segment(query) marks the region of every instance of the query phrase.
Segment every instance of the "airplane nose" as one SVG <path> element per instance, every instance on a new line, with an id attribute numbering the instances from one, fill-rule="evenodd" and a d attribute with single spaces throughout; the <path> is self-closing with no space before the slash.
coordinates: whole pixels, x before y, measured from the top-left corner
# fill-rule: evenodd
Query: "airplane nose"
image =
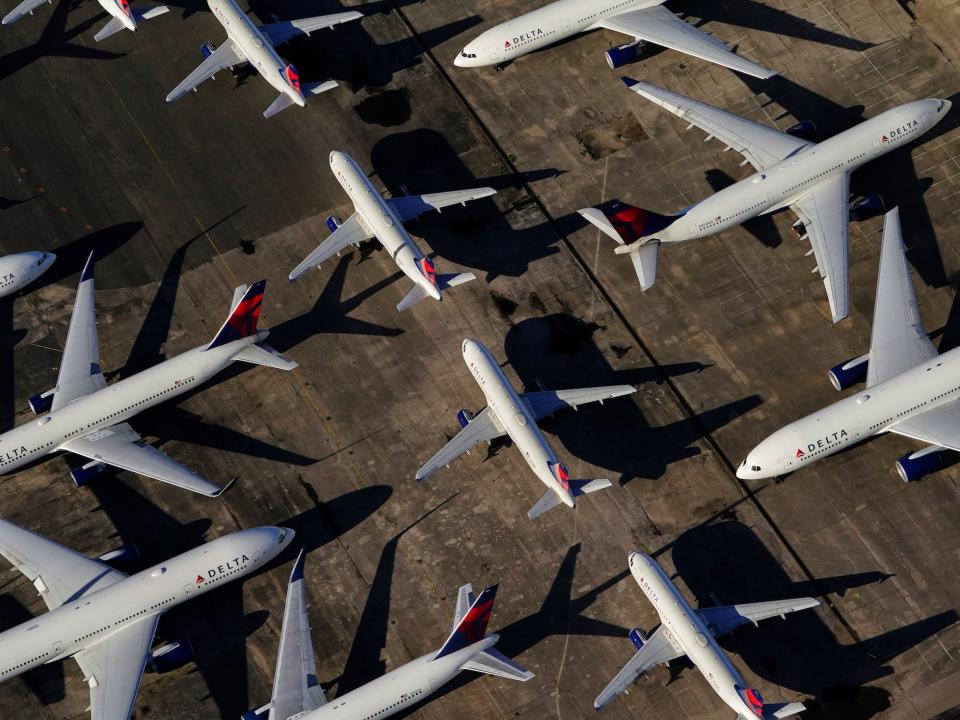
<path id="1" fill-rule="evenodd" d="M 296 532 L 292 529 L 284 527 L 278 527 L 278 537 L 277 542 L 285 547 L 291 543 L 296 536 Z"/>

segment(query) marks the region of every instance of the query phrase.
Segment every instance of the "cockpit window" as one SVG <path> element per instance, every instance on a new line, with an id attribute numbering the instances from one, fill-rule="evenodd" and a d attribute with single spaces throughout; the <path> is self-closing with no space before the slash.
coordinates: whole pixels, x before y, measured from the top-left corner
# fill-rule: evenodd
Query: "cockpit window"
<path id="1" fill-rule="evenodd" d="M 467 53 L 466 51 L 462 51 L 461 53 L 461 57 L 471 59 L 477 58 L 475 53 Z"/>
<path id="2" fill-rule="evenodd" d="M 943 109 L 945 105 L 945 101 L 941 99 L 942 100 L 939 100 L 937 108 L 937 112 L 940 113 Z"/>
<path id="3" fill-rule="evenodd" d="M 754 465 L 749 469 L 754 472 L 759 472 L 761 471 L 761 467 L 759 466 Z"/>
<path id="4" fill-rule="evenodd" d="M 282 544 L 288 532 L 286 528 L 282 528 L 278 537 L 278 544 Z"/>

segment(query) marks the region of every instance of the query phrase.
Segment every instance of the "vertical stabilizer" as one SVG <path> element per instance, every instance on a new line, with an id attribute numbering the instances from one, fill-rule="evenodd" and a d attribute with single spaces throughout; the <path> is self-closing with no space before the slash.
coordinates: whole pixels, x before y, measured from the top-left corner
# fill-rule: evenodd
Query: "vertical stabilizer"
<path id="1" fill-rule="evenodd" d="M 482 592 L 470 606 L 443 645 L 433 658 L 435 660 L 463 649 L 483 639 L 486 635 L 486 629 L 491 616 L 496 596 L 498 585 L 494 585 Z"/>
<path id="2" fill-rule="evenodd" d="M 265 288 L 266 280 L 261 280 L 247 288 L 240 300 L 236 301 L 237 290 L 234 299 L 235 303 L 229 316 L 206 349 L 209 350 L 246 337 L 256 334 Z"/>

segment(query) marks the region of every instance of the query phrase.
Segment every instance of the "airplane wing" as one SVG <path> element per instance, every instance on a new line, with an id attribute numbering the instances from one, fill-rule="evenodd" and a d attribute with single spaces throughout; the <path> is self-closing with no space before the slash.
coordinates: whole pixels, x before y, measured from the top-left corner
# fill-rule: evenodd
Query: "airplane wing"
<path id="1" fill-rule="evenodd" d="M 125 578 L 124 574 L 99 561 L 91 559 L 50 540 L 4 520 L 0 520 L 0 553 L 20 572 L 31 580 L 49 610 L 53 610 L 70 601 L 114 584 Z"/>
<path id="2" fill-rule="evenodd" d="M 217 497 L 230 486 L 219 487 L 173 460 L 157 449 L 143 443 L 138 433 L 128 423 L 121 423 L 111 427 L 69 440 L 58 448 L 83 456 L 94 461 L 122 469 L 210 497 Z"/>
<path id="3" fill-rule="evenodd" d="M 662 4 L 621 13 L 599 22 L 595 27 L 601 27 L 682 52 L 761 79 L 768 79 L 777 73 L 737 55 L 727 44 L 700 30 L 677 16 Z"/>
<path id="4" fill-rule="evenodd" d="M 445 192 L 415 196 L 402 196 L 388 199 L 387 201 L 400 217 L 401 221 L 405 223 L 431 210 L 435 210 L 439 212 L 442 208 L 458 204 L 464 205 L 470 201 L 494 195 L 497 191 L 488 187 L 474 189 Z"/>
<path id="5" fill-rule="evenodd" d="M 285 720 L 311 711 L 325 704 L 326 700 L 322 689 L 316 680 L 316 668 L 308 618 L 308 603 L 303 573 L 305 554 L 302 549 L 292 570 L 288 586 L 270 708 L 268 720 Z"/>
<path id="6" fill-rule="evenodd" d="M 332 233 L 300 263 L 290 272 L 288 278 L 292 281 L 297 279 L 313 267 L 318 267 L 329 258 L 339 253 L 346 247 L 352 244 L 357 244 L 375 237 L 361 224 L 359 213 L 354 213 Z"/>
<path id="7" fill-rule="evenodd" d="M 744 156 L 755 169 L 760 171 L 813 144 L 775 129 L 663 89 L 650 83 L 623 78 L 628 88 L 666 109 L 692 125 L 708 133 L 708 139 L 715 137 Z"/>
<path id="8" fill-rule="evenodd" d="M 578 406 L 594 402 L 600 402 L 636 392 L 636 387 L 629 385 L 619 385 L 602 387 L 525 393 L 521 396 L 537 419 L 548 416 L 561 409 L 570 407 L 576 409 Z"/>
<path id="9" fill-rule="evenodd" d="M 477 414 L 469 424 L 463 429 L 417 471 L 416 480 L 423 480 L 442 467 L 447 466 L 451 462 L 474 447 L 478 443 L 491 440 L 504 434 L 498 427 L 491 409 L 487 407 Z"/>
<path id="10" fill-rule="evenodd" d="M 722 636 L 739 626 L 751 623 L 755 624 L 762 620 L 777 616 L 782 617 L 789 613 L 819 606 L 820 602 L 812 597 L 794 599 L 698 609 L 697 611 L 715 638 Z"/>
<path id="11" fill-rule="evenodd" d="M 131 716 L 141 679 L 148 658 L 160 614 L 146 617 L 88 646 L 73 656 L 79 666 L 90 689 L 90 720 L 125 720 Z"/>
<path id="12" fill-rule="evenodd" d="M 938 352 L 931 342 L 924 329 L 904 252 L 898 208 L 893 208 L 885 217 L 876 295 L 866 386 L 873 386 L 938 356 Z"/>
<path id="13" fill-rule="evenodd" d="M 67 336 L 55 391 L 53 396 L 51 408 L 54 412 L 78 398 L 95 392 L 105 387 L 106 383 L 99 366 L 99 352 L 95 310 L 94 275 L 94 254 L 91 253 L 81 275 Z"/>
<path id="14" fill-rule="evenodd" d="M 960 401 L 954 401 L 944 405 L 940 406 L 903 420 L 889 427 L 889 431 L 929 444 L 953 450 L 960 451 Z"/>
<path id="15" fill-rule="evenodd" d="M 273 23 L 260 26 L 260 30 L 274 46 L 280 45 L 301 33 L 309 36 L 313 31 L 328 28 L 338 24 L 358 19 L 363 17 L 361 12 L 353 11 Z"/>
<path id="16" fill-rule="evenodd" d="M 815 269 L 820 274 L 825 286 L 833 322 L 837 322 L 849 315 L 849 209 L 849 172 L 839 176 L 828 179 L 815 187 L 792 204 L 791 208 L 803 224 L 812 248 L 817 265 Z"/>
<path id="17" fill-rule="evenodd" d="M 94 41 L 99 42 L 113 35 L 122 30 L 126 27 L 123 22 L 119 17 L 112 17 L 94 36 Z"/>
<path id="18" fill-rule="evenodd" d="M 597 697 L 594 702 L 594 707 L 599 710 L 606 705 L 618 695 L 626 691 L 633 682 L 642 674 L 651 668 L 682 656 L 683 652 L 678 652 L 666 637 L 662 624 L 654 634 L 647 639 L 644 644 Z"/>
<path id="19" fill-rule="evenodd" d="M 4 16 L 0 22 L 5 25 L 12 23 L 24 16 L 31 13 L 35 9 L 48 0 L 25 0 L 14 8 L 11 12 Z"/>
<path id="20" fill-rule="evenodd" d="M 211 78 L 218 72 L 226 68 L 245 62 L 246 58 L 241 54 L 232 41 L 227 40 L 211 54 L 166 96 L 166 102 L 173 102 L 195 88 L 203 82 Z"/>

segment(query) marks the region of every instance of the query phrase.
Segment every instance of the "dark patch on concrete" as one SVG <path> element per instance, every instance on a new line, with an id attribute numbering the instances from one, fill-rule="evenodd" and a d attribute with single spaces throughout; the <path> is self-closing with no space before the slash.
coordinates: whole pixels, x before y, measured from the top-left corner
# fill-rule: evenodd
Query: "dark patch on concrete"
<path id="1" fill-rule="evenodd" d="M 529 302 L 532 308 L 542 314 L 546 314 L 547 308 L 545 304 L 536 292 L 531 292 L 529 298 Z"/>
<path id="2" fill-rule="evenodd" d="M 409 92 L 404 88 L 393 90 L 371 90 L 371 95 L 353 107 L 361 119 L 368 124 L 375 124 L 387 127 L 402 125 L 411 118 L 411 109 Z"/>
<path id="3" fill-rule="evenodd" d="M 626 346 L 626 347 L 614 344 L 610 346 L 612 351 L 618 359 L 623 358 L 632 348 L 632 346 Z"/>
<path id="4" fill-rule="evenodd" d="M 583 129 L 576 134 L 576 138 L 581 147 L 581 151 L 587 156 L 593 159 L 600 159 L 622 150 L 636 142 L 644 140 L 649 137 L 634 116 L 629 114 L 614 119 L 608 122 Z"/>
<path id="5" fill-rule="evenodd" d="M 515 313 L 519 306 L 516 302 L 494 292 L 491 292 L 491 297 L 500 315 L 506 320 L 508 320 Z"/>
<path id="6" fill-rule="evenodd" d="M 245 240 L 241 239 L 239 244 L 242 252 L 246 255 L 251 255 L 255 254 L 256 250 L 256 242 L 253 240 Z"/>

